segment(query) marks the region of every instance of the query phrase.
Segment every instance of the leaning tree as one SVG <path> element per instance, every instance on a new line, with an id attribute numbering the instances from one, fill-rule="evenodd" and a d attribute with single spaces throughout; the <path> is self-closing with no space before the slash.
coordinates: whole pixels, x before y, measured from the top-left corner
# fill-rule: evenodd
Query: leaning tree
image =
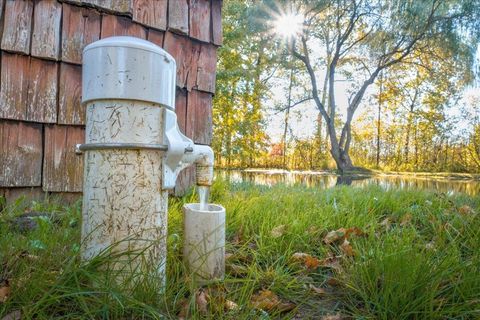
<path id="1" fill-rule="evenodd" d="M 309 96 L 314 102 L 326 125 L 331 147 L 330 152 L 340 173 L 354 168 L 349 152 L 352 136 L 352 120 L 369 88 L 383 71 L 395 65 L 412 63 L 419 54 L 436 56 L 435 47 L 450 50 L 453 58 L 459 55 L 467 55 L 474 56 L 477 45 L 479 6 L 479 0 L 427 0 L 423 1 L 395 0 L 303 0 L 294 2 L 296 6 L 293 14 L 303 15 L 302 31 L 288 38 L 288 47 L 293 57 L 301 61 L 311 85 Z M 338 122 L 338 94 L 335 83 L 339 77 L 349 80 L 350 85 L 345 117 L 341 123 Z M 325 76 L 319 77 L 321 67 Z M 466 59 L 463 61 L 472 61 L 475 59 Z"/>

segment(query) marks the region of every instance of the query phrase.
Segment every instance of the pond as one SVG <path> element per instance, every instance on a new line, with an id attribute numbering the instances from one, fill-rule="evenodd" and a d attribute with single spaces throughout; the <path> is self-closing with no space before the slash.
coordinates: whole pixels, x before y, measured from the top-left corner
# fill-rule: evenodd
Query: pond
<path id="1" fill-rule="evenodd" d="M 396 175 L 390 174 L 381 174 L 369 176 L 364 175 L 348 176 L 345 182 L 353 186 L 357 186 L 378 185 L 386 189 L 395 188 L 417 188 L 449 193 L 464 193 L 470 195 L 478 195 L 480 192 L 480 180 L 468 179 L 449 178 L 433 176 Z M 260 185 L 266 185 L 270 186 L 275 184 L 282 183 L 289 185 L 302 184 L 309 187 L 329 188 L 335 186 L 342 178 L 330 172 L 310 172 L 294 171 L 272 170 L 225 170 L 217 169 L 215 171 L 217 176 L 231 182 L 249 182 Z"/>

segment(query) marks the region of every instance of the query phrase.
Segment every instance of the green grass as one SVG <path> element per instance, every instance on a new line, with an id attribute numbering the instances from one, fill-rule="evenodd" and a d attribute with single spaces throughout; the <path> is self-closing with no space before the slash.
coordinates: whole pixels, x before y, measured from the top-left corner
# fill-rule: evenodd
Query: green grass
<path id="1" fill-rule="evenodd" d="M 241 184 L 230 185 L 217 181 L 212 190 L 212 202 L 224 205 L 227 212 L 227 252 L 232 255 L 227 259 L 227 276 L 224 282 L 209 285 L 210 298 L 207 313 L 201 312 L 195 302 L 196 287 L 182 264 L 182 204 L 196 200 L 193 193 L 181 199 L 170 199 L 167 274 L 167 285 L 164 293 L 160 295 L 160 283 L 153 272 L 145 271 L 142 277 L 125 278 L 120 284 L 116 272 L 110 268 L 110 262 L 116 258 L 109 251 L 87 263 L 79 260 L 81 205 L 63 206 L 52 200 L 39 203 L 20 201 L 5 208 L 0 216 L 0 278 L 9 279 L 12 293 L 5 303 L 0 303 L 0 317 L 14 310 L 20 310 L 25 318 L 46 319 L 58 318 L 65 319 L 102 318 L 125 319 L 176 319 L 183 305 L 189 304 L 191 319 L 321 319 L 322 315 L 340 314 L 351 319 L 480 319 L 480 197 L 455 196 L 415 190 L 398 190 L 384 191 L 377 187 L 360 188 L 344 187 L 322 190 L 312 188 L 276 186 L 271 188 Z M 263 289 L 271 290 L 285 302 L 293 302 L 297 307 L 289 312 L 256 310 L 251 303 L 252 295 Z M 326 245 L 322 240 L 328 231 L 358 226 L 366 235 L 349 238 L 356 255 L 352 257 L 345 256 L 338 245 Z M 15 216 L 31 210 L 51 213 L 49 218 L 38 218 L 37 230 L 22 233 L 11 226 Z M 334 269 L 323 266 L 310 269 L 292 259 L 295 252 L 307 253 L 319 259 L 336 256 L 340 265 Z M 224 311 L 225 300 L 233 301 L 239 306 L 236 310 Z M 326 294 L 319 295 L 310 290 L 311 286 L 325 289 Z M 271 230 L 283 225 L 281 235 L 275 238 Z"/>

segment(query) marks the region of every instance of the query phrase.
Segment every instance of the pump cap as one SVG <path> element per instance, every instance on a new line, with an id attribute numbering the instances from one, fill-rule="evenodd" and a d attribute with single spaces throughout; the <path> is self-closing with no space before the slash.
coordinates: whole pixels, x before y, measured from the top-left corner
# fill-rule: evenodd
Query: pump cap
<path id="1" fill-rule="evenodd" d="M 83 51 L 82 96 L 82 103 L 94 100 L 117 99 L 137 100 L 157 103 L 170 108 L 175 109 L 175 92 L 176 64 L 174 58 L 160 47 L 148 41 L 133 37 L 122 36 L 120 37 L 110 37 L 95 42 L 85 47 Z"/>

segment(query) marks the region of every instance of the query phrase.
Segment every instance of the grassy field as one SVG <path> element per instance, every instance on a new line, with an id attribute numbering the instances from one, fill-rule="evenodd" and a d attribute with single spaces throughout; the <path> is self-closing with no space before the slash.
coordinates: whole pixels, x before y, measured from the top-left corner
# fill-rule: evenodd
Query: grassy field
<path id="1" fill-rule="evenodd" d="M 167 286 L 164 294 L 159 294 L 159 283 L 146 273 L 142 280 L 126 279 L 124 285 L 112 280 L 115 276 L 107 267 L 115 255 L 107 253 L 88 263 L 82 263 L 79 258 L 80 242 L 80 204 L 67 207 L 48 201 L 41 203 L 18 202 L 5 208 L 0 217 L 0 319 L 6 315 L 40 319 L 81 319 L 85 318 L 142 319 L 370 319 L 480 319 L 480 197 L 455 196 L 421 191 L 394 190 L 386 192 L 376 186 L 363 189 L 343 187 L 324 190 L 279 186 L 268 188 L 242 184 L 230 185 L 218 181 L 212 189 L 212 202 L 224 205 L 227 211 L 227 276 L 225 281 L 198 289 L 182 264 L 182 225 L 181 208 L 183 203 L 195 201 L 195 194 L 170 201 L 167 274 Z M 31 211 L 49 213 L 32 219 L 36 225 L 29 231 L 17 217 Z"/>

